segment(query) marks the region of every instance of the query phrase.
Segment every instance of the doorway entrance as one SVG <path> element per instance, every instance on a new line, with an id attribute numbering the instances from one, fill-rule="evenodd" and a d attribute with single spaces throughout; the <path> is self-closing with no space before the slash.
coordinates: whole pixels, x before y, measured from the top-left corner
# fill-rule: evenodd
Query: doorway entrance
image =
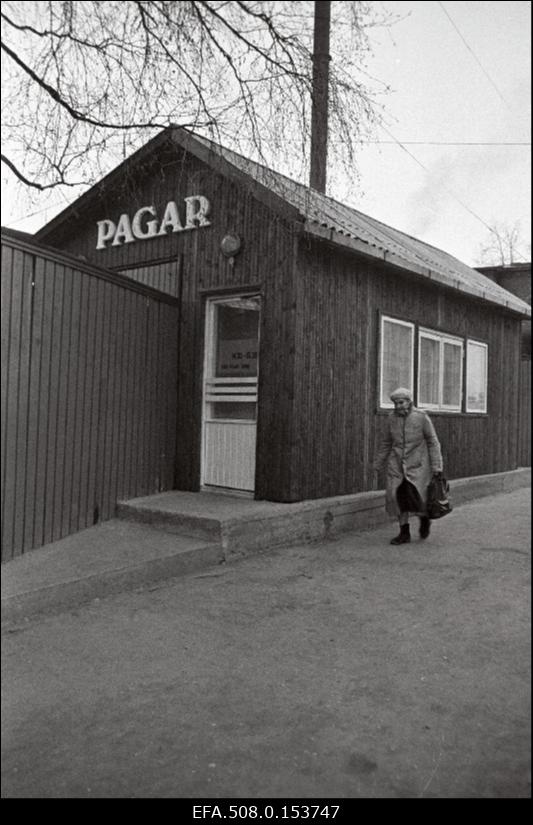
<path id="1" fill-rule="evenodd" d="M 243 295 L 217 299 L 207 301 L 203 408 L 202 486 L 253 493 L 255 488 L 255 469 L 260 313 L 260 297 L 256 295 Z"/>

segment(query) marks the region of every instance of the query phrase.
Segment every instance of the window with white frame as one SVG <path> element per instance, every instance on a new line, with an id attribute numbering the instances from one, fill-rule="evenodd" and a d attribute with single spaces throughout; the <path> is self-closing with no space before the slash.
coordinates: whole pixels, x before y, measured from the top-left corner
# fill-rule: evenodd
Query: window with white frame
<path id="1" fill-rule="evenodd" d="M 450 411 L 461 411 L 462 393 L 463 353 L 463 340 L 426 329 L 419 329 L 418 382 L 418 406 L 422 408 Z"/>
<path id="2" fill-rule="evenodd" d="M 380 406 L 386 408 L 393 408 L 390 398 L 390 394 L 398 387 L 404 387 L 413 392 L 414 358 L 414 324 L 384 316 L 381 317 L 381 352 L 380 375 Z"/>
<path id="3" fill-rule="evenodd" d="M 470 412 L 487 413 L 487 408 L 488 348 L 486 344 L 479 342 L 468 340 L 467 345 L 466 372 L 466 413 Z"/>

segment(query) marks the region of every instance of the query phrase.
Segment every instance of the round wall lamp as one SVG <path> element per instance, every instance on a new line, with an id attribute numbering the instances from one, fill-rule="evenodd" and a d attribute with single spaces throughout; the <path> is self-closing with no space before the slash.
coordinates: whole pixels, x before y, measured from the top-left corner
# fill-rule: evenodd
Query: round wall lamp
<path id="1" fill-rule="evenodd" d="M 222 240 L 220 246 L 221 251 L 224 255 L 232 260 L 240 251 L 242 247 L 242 241 L 239 236 L 232 234 L 227 234 Z"/>

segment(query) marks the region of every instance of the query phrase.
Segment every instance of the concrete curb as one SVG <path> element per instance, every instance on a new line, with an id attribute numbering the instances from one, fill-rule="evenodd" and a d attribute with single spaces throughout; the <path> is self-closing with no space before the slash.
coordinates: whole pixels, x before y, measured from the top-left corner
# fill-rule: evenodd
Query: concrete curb
<path id="1" fill-rule="evenodd" d="M 183 532 L 221 543 L 226 561 L 241 558 L 252 553 L 277 547 L 335 538 L 347 532 L 368 529 L 381 525 L 389 518 L 384 512 L 385 502 L 385 491 L 371 491 L 352 495 L 284 504 L 233 499 L 233 511 L 229 515 L 226 508 L 217 508 L 216 496 L 205 496 L 205 513 L 201 514 L 190 502 L 191 495 L 173 492 L 119 503 L 117 510 L 118 517 L 147 524 L 157 530 L 176 533 Z M 454 480 L 450 482 L 452 504 L 457 506 L 470 500 L 531 485 L 531 468 L 522 468 L 508 472 Z"/>
<path id="2" fill-rule="evenodd" d="M 219 544 L 211 544 L 187 537 L 168 536 L 138 525 L 129 525 L 116 521 L 110 521 L 79 533 L 18 558 L 3 566 L 1 609 L 1 621 L 10 621 L 36 614 L 54 614 L 106 596 L 200 570 L 224 562 L 223 553 Z"/>
<path id="3" fill-rule="evenodd" d="M 450 493 L 452 501 L 458 505 L 470 500 L 489 495 L 510 492 L 519 488 L 531 486 L 531 468 L 520 468 L 513 471 L 460 479 L 450 481 Z"/>
<path id="4" fill-rule="evenodd" d="M 182 497 L 177 492 L 124 503 L 119 506 L 120 519 L 111 520 L 24 555 L 3 565 L 1 612 L 3 622 L 38 614 L 57 613 L 105 596 L 182 575 L 273 548 L 335 538 L 350 531 L 355 532 L 383 525 L 387 520 L 384 510 L 384 491 L 373 491 L 354 495 L 288 504 L 278 504 L 217 497 L 204 499 L 192 493 Z M 508 492 L 531 485 L 531 468 L 521 468 L 515 471 L 450 481 L 451 497 L 454 507 L 485 496 Z M 210 502 L 203 516 L 199 502 Z M 189 514 L 184 503 L 195 502 Z"/>

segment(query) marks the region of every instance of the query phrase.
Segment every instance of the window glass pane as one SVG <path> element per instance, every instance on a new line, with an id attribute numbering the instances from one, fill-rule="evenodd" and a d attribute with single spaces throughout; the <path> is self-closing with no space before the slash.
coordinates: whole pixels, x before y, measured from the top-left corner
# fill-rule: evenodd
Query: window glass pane
<path id="1" fill-rule="evenodd" d="M 230 302 L 222 303 L 216 306 L 217 318 L 217 338 L 216 377 L 257 377 L 259 330 L 259 299 L 253 298 L 236 298 Z"/>
<path id="2" fill-rule="evenodd" d="M 457 345 L 446 342 L 444 342 L 443 361 L 443 391 L 442 404 L 445 406 L 452 406 L 460 408 L 461 404 L 461 347 Z"/>
<path id="3" fill-rule="evenodd" d="M 439 354 L 440 346 L 439 341 L 421 336 L 420 341 L 419 368 L 419 396 L 418 403 L 422 405 L 439 405 Z"/>
<path id="4" fill-rule="evenodd" d="M 473 412 L 477 411 L 486 412 L 487 408 L 486 365 L 487 350 L 485 346 L 481 346 L 472 342 L 468 342 L 467 357 L 467 410 Z"/>
<path id="5" fill-rule="evenodd" d="M 382 372 L 381 405 L 390 405 L 390 393 L 401 386 L 412 390 L 412 354 L 413 328 L 386 320 L 383 324 L 382 357 Z"/>
<path id="6" fill-rule="evenodd" d="M 214 402 L 212 405 L 212 418 L 217 419 L 244 420 L 255 420 L 257 407 L 256 403 L 246 402 Z"/>

